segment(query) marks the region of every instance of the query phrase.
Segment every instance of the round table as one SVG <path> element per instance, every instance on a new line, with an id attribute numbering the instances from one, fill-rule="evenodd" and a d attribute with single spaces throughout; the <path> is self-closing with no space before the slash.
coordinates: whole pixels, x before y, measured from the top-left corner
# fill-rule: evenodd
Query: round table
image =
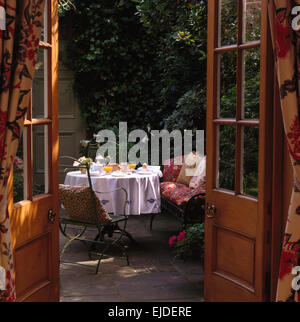
<path id="1" fill-rule="evenodd" d="M 114 173 L 101 175 L 98 173 L 91 172 L 91 179 L 94 191 L 108 192 L 114 190 L 119 187 L 125 188 L 128 193 L 128 199 L 126 209 L 126 214 L 129 215 L 152 214 L 159 213 L 161 205 L 160 194 L 160 181 L 159 179 L 162 175 L 161 171 L 149 172 L 147 175 L 139 171 L 134 172 L 121 177 L 122 176 L 114 176 Z M 102 194 L 96 194 L 108 212 L 117 215 L 123 214 L 125 199 L 125 193 L 121 190 L 115 192 Z M 65 178 L 64 184 L 76 186 L 88 186 L 88 181 L 87 174 L 83 174 L 79 171 L 68 172 Z"/>

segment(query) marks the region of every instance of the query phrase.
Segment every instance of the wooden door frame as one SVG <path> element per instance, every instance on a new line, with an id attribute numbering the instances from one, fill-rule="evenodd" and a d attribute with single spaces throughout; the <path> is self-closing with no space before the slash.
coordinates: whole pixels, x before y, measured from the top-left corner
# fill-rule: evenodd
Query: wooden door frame
<path id="1" fill-rule="evenodd" d="M 263 261 L 263 264 L 258 267 L 255 272 L 256 280 L 255 288 L 258 292 L 257 297 L 263 300 L 268 300 L 270 291 L 271 251 L 270 247 L 271 243 L 270 238 L 272 195 L 272 158 L 273 148 L 272 127 L 273 123 L 272 118 L 273 94 L 273 87 L 272 72 L 270 78 L 270 70 L 273 71 L 272 52 L 272 48 L 268 16 L 268 0 L 262 0 L 262 20 L 260 46 L 261 54 L 261 68 L 260 81 L 261 87 L 260 106 L 266 106 L 260 109 L 260 124 L 264 125 L 260 126 L 259 139 L 259 146 L 265 149 L 260 148 L 259 155 L 259 159 L 258 178 L 260 178 L 258 186 L 258 208 L 257 235 L 256 244 L 261 246 L 256 253 L 255 262 Z M 217 103 L 217 97 L 214 84 L 216 84 L 218 75 L 217 68 L 217 53 L 216 49 L 218 46 L 218 20 L 215 15 L 219 0 L 211 0 L 208 9 L 208 29 L 209 31 L 207 43 L 207 98 L 208 96 L 207 105 L 207 176 L 212 176 L 216 171 L 216 164 L 212 161 L 216 159 L 216 151 L 215 147 L 216 137 L 216 132 L 211 125 L 216 117 L 215 112 L 215 107 Z M 205 270 L 208 271 L 209 267 L 212 267 L 212 259 L 210 255 L 206 253 L 205 260 Z M 210 191 L 213 191 L 213 181 L 209 180 L 207 200 L 210 200 Z M 206 236 L 213 236 L 208 224 L 206 225 Z M 256 285 L 261 283 L 263 285 Z"/>
<path id="2" fill-rule="evenodd" d="M 284 152 L 283 146 L 284 140 L 284 136 L 283 123 L 280 104 L 279 89 L 277 81 L 276 73 L 274 70 L 274 93 L 273 102 L 274 106 L 273 113 L 273 164 L 272 183 L 273 181 L 272 190 L 272 195 L 277 197 L 272 199 L 272 217 L 271 240 L 270 272 L 270 300 L 275 302 L 276 296 L 279 268 L 281 248 L 283 237 L 283 174 Z"/>
<path id="3" fill-rule="evenodd" d="M 271 229 L 268 233 L 268 237 L 270 241 L 270 249 L 269 264 L 270 268 L 269 285 L 269 297 L 270 301 L 276 301 L 276 297 L 278 280 L 281 255 L 282 244 L 284 236 L 285 226 L 287 215 L 286 211 L 288 207 L 286 204 L 289 200 L 291 191 L 285 191 L 284 188 L 285 181 L 284 179 L 287 174 L 285 171 L 285 162 L 290 161 L 287 149 L 284 148 L 286 142 L 281 108 L 280 93 L 273 50 L 270 44 L 269 55 L 269 63 L 274 72 L 268 80 L 270 88 L 271 86 L 270 93 L 273 96 L 269 98 L 271 109 L 269 114 L 270 118 L 270 123 L 273 127 L 272 132 L 272 201 L 270 213 L 271 213 Z M 269 43 L 272 43 L 270 30 L 268 30 Z M 285 161 L 285 155 L 288 160 Z"/>
<path id="4" fill-rule="evenodd" d="M 51 194 L 52 204 L 52 208 L 57 214 L 55 225 L 53 225 L 52 234 L 49 242 L 55 253 L 59 254 L 58 207 L 58 163 L 57 159 L 59 154 L 58 117 L 58 18 L 58 0 L 47 0 L 47 22 L 48 26 L 47 31 L 47 42 L 40 41 L 39 47 L 48 51 L 47 59 L 48 69 L 47 82 L 48 80 L 48 115 L 40 119 L 33 119 L 31 114 L 32 106 L 31 98 L 30 101 L 27 116 L 28 120 L 25 120 L 23 132 L 24 134 L 25 126 L 29 129 L 27 139 L 31 152 L 28 156 L 28 170 L 32 175 L 32 157 L 32 127 L 38 125 L 48 125 L 48 192 L 40 196 L 33 196 L 32 191 L 33 182 L 29 174 L 27 188 L 28 194 L 28 198 L 15 204 L 13 202 L 13 174 L 11 173 L 9 180 L 8 205 L 9 213 L 11 214 L 12 244 L 14 251 L 14 262 L 16 262 L 15 256 L 15 248 L 22 248 L 25 238 L 22 232 L 31 228 L 31 221 L 27 219 L 27 214 L 42 208 L 46 215 L 48 210 L 43 205 L 38 208 L 37 203 L 47 199 Z M 16 301 L 26 301 L 29 297 L 31 301 L 59 301 L 59 270 L 59 255 L 51 257 L 51 263 L 48 263 L 49 275 L 54 286 L 48 299 L 49 294 L 44 294 L 43 287 L 47 286 L 47 282 L 18 297 Z M 46 217 L 40 218 L 36 217 L 37 221 L 36 224 L 45 225 Z M 39 298 L 34 295 L 36 291 L 41 291 Z M 24 226 L 21 230 L 18 226 L 21 221 Z M 36 235 L 41 237 L 45 234 L 40 234 Z M 21 237 L 21 242 L 17 237 Z"/>
<path id="5" fill-rule="evenodd" d="M 262 151 L 263 155 L 260 155 L 259 159 L 265 163 L 260 167 L 259 178 L 264 178 L 263 180 L 259 180 L 259 189 L 262 195 L 260 200 L 267 200 L 264 205 L 259 202 L 259 213 L 258 218 L 262 219 L 259 225 L 260 229 L 260 236 L 263 240 L 264 249 L 262 249 L 260 255 L 264 260 L 264 270 L 260 273 L 264 274 L 263 278 L 264 282 L 263 287 L 263 294 L 264 300 L 270 300 L 271 261 L 271 251 L 272 243 L 271 239 L 272 219 L 272 206 L 274 198 L 273 191 L 273 171 L 277 171 L 273 166 L 273 145 L 274 139 L 273 134 L 273 120 L 274 116 L 273 111 L 274 79 L 274 67 L 273 52 L 270 26 L 268 16 L 268 0 L 262 0 L 263 7 L 262 14 L 263 23 L 261 33 L 261 66 L 266 67 L 261 73 L 261 78 L 260 82 L 261 88 L 261 92 L 260 105 L 263 101 L 265 108 L 260 111 L 261 115 L 260 116 L 264 122 L 265 131 L 260 138 L 260 143 L 264 148 Z"/>

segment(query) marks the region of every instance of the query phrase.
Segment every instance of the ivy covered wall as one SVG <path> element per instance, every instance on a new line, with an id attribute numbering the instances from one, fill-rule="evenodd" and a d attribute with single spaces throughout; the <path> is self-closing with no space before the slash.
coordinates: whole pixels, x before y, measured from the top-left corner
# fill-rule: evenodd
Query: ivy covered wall
<path id="1" fill-rule="evenodd" d="M 75 72 L 74 90 L 78 99 L 82 117 L 87 121 L 87 138 L 100 129 L 117 127 L 120 121 L 127 121 L 129 130 L 135 128 L 145 129 L 148 125 L 155 129 L 167 128 L 192 129 L 204 129 L 205 124 L 206 44 L 206 27 L 207 1 L 177 0 L 93 0 L 73 0 L 74 8 L 61 15 L 61 29 L 70 29 L 65 55 L 65 64 Z M 194 116 L 186 119 L 186 113 Z"/>

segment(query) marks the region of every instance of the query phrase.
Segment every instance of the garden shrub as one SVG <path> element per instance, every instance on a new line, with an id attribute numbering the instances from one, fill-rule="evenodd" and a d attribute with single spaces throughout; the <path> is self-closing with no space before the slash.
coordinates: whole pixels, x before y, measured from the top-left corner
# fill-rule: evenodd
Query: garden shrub
<path id="1" fill-rule="evenodd" d="M 133 0 L 129 1 L 116 0 L 90 1 L 72 0 L 76 9 L 66 12 L 61 19 L 61 27 L 67 26 L 71 27 L 72 32 L 66 48 L 66 59 L 65 64 L 74 71 L 74 90 L 78 99 L 82 117 L 86 120 L 88 137 L 102 129 L 106 128 L 110 129 L 121 121 L 127 121 L 129 130 L 136 128 L 144 129 L 148 124 L 153 128 L 159 129 L 163 127 L 165 118 L 173 112 L 179 99 L 196 85 L 200 84 L 205 88 L 206 76 L 205 56 L 206 48 L 206 1 L 164 1 L 160 0 L 146 1 Z"/>
<path id="2" fill-rule="evenodd" d="M 199 88 L 199 86 L 196 86 L 184 94 L 177 102 L 176 107 L 170 116 L 165 119 L 165 127 L 170 131 L 177 129 L 199 129 L 204 130 L 206 125 L 206 92 L 205 88 Z"/>
<path id="3" fill-rule="evenodd" d="M 152 129 L 188 129 L 193 130 L 205 128 L 206 86 L 207 0 L 70 0 L 76 9 L 65 12 L 61 19 L 61 28 L 72 28 L 66 51 L 66 65 L 75 72 L 74 90 L 79 102 L 82 118 L 87 122 L 87 139 L 102 129 L 114 129 L 119 122 L 127 121 L 129 131 L 137 128 L 146 130 L 148 126 Z M 246 63 L 249 67 L 245 85 L 245 111 L 250 119 L 258 116 L 259 96 L 259 76 L 257 70 L 259 58 L 254 52 L 246 56 Z M 228 54 L 224 61 L 226 82 L 222 88 L 221 100 L 223 117 L 232 117 L 236 107 L 236 56 Z M 228 130 L 222 134 L 220 146 L 224 146 L 224 167 L 220 175 L 220 181 L 229 186 L 234 184 L 234 176 L 232 170 L 234 166 L 234 144 L 235 136 Z M 244 170 L 247 175 L 244 181 L 244 189 L 254 195 L 257 177 L 257 134 L 253 133 L 252 138 L 245 147 L 250 158 L 246 161 Z M 236 0 L 228 0 L 222 15 L 222 28 L 230 28 L 226 32 L 229 37 L 225 40 L 231 43 L 236 41 L 230 37 L 236 30 L 236 21 L 230 9 L 236 4 Z M 246 35 L 248 41 L 258 39 L 260 18 L 258 12 L 254 11 L 247 18 L 248 29 Z"/>

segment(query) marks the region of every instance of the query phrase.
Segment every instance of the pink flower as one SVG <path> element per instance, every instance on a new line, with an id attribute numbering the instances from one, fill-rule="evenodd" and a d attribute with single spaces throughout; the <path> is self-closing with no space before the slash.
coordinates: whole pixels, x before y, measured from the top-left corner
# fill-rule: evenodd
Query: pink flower
<path id="1" fill-rule="evenodd" d="M 177 236 L 173 235 L 175 236 L 171 236 L 169 239 L 169 243 L 168 241 L 169 245 L 170 246 L 174 246 L 174 242 L 177 240 Z"/>
<path id="2" fill-rule="evenodd" d="M 185 235 L 186 235 L 186 231 L 182 231 L 182 233 L 181 231 L 177 237 L 177 242 L 185 241 L 186 240 Z"/>

